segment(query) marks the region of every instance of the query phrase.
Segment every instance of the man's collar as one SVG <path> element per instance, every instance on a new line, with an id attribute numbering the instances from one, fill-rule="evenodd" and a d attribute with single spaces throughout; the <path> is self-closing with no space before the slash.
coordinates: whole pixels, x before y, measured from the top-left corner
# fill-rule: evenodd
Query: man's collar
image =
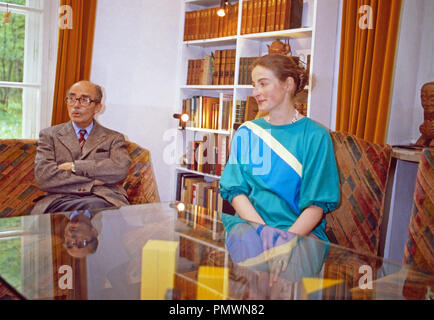
<path id="1" fill-rule="evenodd" d="M 75 123 L 74 121 L 71 121 L 75 132 L 76 132 L 77 135 L 79 135 L 80 130 L 84 130 L 82 129 L 84 128 L 79 128 Z M 94 126 L 94 119 L 91 124 L 85 128 L 84 129 L 85 130 L 87 131 L 87 134 L 89 134 L 93 128 Z"/>

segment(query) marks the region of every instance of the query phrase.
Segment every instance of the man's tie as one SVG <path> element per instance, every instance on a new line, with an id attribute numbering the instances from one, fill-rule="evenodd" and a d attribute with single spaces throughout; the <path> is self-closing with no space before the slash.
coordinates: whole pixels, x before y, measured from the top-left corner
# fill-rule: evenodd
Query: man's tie
<path id="1" fill-rule="evenodd" d="M 87 131 L 83 129 L 84 130 L 80 130 L 79 132 L 80 134 L 79 141 L 78 139 L 81 149 L 82 150 L 86 140 L 85 139 L 85 135 L 87 132 Z"/>

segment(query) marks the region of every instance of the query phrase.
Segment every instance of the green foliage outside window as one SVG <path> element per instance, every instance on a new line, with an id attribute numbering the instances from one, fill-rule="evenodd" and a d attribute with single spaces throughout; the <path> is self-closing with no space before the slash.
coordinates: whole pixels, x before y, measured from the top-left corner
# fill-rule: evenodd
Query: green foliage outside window
<path id="1" fill-rule="evenodd" d="M 22 14 L 10 13 L 10 23 L 4 23 L 3 12 L 0 16 L 0 81 L 15 82 L 22 82 L 24 69 L 24 46 L 26 17 Z M 0 87 L 0 138 L 21 138 L 22 118 L 22 89 L 12 88 Z M 7 0 L 2 2 L 21 5 L 26 5 L 26 0 Z"/>

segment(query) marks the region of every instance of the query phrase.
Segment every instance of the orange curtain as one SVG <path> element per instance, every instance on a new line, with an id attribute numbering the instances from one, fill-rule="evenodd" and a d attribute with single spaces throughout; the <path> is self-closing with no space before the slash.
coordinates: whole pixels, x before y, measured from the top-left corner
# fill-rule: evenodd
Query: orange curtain
<path id="1" fill-rule="evenodd" d="M 363 139 L 377 143 L 384 143 L 386 137 L 396 49 L 402 0 L 343 0 L 341 36 L 340 61 L 337 108 L 336 130 L 351 133 Z"/>
<path id="2" fill-rule="evenodd" d="M 91 67 L 95 20 L 97 3 L 97 0 L 61 0 L 60 6 L 69 5 L 72 9 L 72 29 L 59 29 L 59 36 L 57 64 L 52 119 L 52 125 L 54 125 L 69 121 L 68 113 L 63 100 L 64 100 L 66 92 L 70 87 L 74 83 L 81 80 L 89 80 Z"/>

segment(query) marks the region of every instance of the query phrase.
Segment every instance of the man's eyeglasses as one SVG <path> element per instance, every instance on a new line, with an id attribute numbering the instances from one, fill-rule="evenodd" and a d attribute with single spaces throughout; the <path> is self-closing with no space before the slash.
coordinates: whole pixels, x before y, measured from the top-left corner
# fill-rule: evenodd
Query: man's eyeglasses
<path id="1" fill-rule="evenodd" d="M 74 246 L 78 248 L 79 249 L 85 248 L 86 247 L 96 239 L 92 239 L 90 240 L 82 240 L 74 241 L 76 240 L 66 241 L 65 244 L 66 248 L 69 249 L 73 248 Z"/>
<path id="2" fill-rule="evenodd" d="M 87 97 L 80 97 L 78 98 L 74 96 L 68 96 L 65 98 L 65 102 L 69 105 L 75 105 L 76 101 L 79 101 L 79 104 L 85 107 L 87 107 L 93 102 L 97 102 L 97 100 L 92 100 L 91 98 Z"/>

